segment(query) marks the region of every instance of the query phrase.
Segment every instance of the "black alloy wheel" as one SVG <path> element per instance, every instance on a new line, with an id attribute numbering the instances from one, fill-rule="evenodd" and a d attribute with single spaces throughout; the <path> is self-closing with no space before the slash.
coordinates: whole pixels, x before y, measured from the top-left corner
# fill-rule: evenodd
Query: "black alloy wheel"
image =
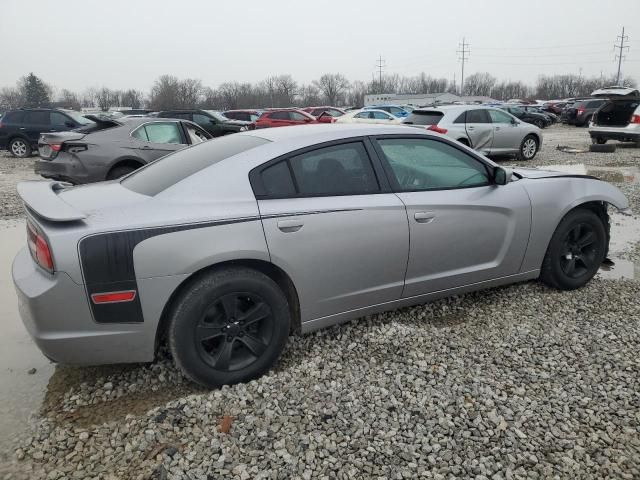
<path id="1" fill-rule="evenodd" d="M 235 292 L 220 297 L 204 308 L 199 322 L 194 332 L 195 346 L 203 360 L 213 368 L 220 371 L 235 371 L 248 366 L 262 356 L 270 342 L 273 335 L 273 315 L 269 306 L 258 295 L 247 292 Z"/>
<path id="2" fill-rule="evenodd" d="M 564 273 L 571 278 L 579 278 L 592 269 L 597 259 L 598 250 L 596 247 L 597 235 L 593 226 L 586 223 L 579 223 L 569 230 L 565 237 L 563 248 L 559 251 L 560 259 L 560 265 Z"/>

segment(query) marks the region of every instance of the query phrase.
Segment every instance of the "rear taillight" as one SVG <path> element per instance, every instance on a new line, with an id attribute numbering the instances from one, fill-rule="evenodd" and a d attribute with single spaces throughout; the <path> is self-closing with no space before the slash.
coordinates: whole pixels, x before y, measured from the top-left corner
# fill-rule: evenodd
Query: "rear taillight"
<path id="1" fill-rule="evenodd" d="M 27 223 L 27 241 L 29 250 L 34 261 L 42 268 L 50 273 L 54 273 L 54 267 L 52 255 L 47 241 L 43 234 L 29 221 Z"/>
<path id="2" fill-rule="evenodd" d="M 631 121 L 630 123 L 636 124 L 640 124 L 640 115 L 638 115 L 634 114 L 631 119 Z"/>
<path id="3" fill-rule="evenodd" d="M 580 107 L 581 108 L 578 108 L 577 112 L 579 113 L 577 114 L 582 114 L 585 110 L 585 108 L 584 107 Z"/>
<path id="4" fill-rule="evenodd" d="M 0 129 L 2 129 L 4 125 L 2 124 L 4 123 L 0 122 Z"/>
<path id="5" fill-rule="evenodd" d="M 49 144 L 50 147 L 52 151 L 58 152 L 62 150 L 62 144 Z"/>
<path id="6" fill-rule="evenodd" d="M 442 134 L 446 134 L 448 131 L 449 130 L 436 126 L 438 125 L 430 125 L 431 126 L 427 127 L 427 130 Z"/>

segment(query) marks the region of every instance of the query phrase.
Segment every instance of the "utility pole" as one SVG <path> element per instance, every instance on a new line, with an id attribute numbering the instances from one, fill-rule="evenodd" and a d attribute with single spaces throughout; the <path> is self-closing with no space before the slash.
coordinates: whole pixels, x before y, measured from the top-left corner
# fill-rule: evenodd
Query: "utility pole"
<path id="1" fill-rule="evenodd" d="M 616 38 L 620 43 L 619 45 L 617 44 L 614 45 L 615 48 L 619 49 L 619 53 L 615 55 L 618 61 L 618 65 L 616 81 L 616 85 L 620 85 L 620 80 L 622 61 L 626 57 L 622 54 L 624 49 L 629 49 L 629 46 L 625 46 L 625 41 L 628 41 L 629 37 L 624 34 L 625 30 L 623 25 L 621 35 Z"/>
<path id="2" fill-rule="evenodd" d="M 460 50 L 456 51 L 460 55 L 459 59 L 461 62 L 461 76 L 460 91 L 460 95 L 463 96 L 464 94 L 464 73 L 465 63 L 468 59 L 468 55 L 470 54 L 470 50 L 468 49 L 470 45 L 466 41 L 464 36 L 462 42 L 459 46 Z"/>
<path id="3" fill-rule="evenodd" d="M 379 93 L 384 93 L 383 90 L 382 76 L 383 70 L 386 66 L 384 61 L 381 55 L 380 55 L 378 60 L 377 61 L 376 68 L 378 69 L 379 75 Z"/>

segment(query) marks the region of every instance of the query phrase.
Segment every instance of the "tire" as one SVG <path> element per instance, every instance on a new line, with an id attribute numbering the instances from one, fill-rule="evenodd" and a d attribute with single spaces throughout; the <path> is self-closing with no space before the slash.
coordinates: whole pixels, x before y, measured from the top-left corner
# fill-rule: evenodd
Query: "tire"
<path id="1" fill-rule="evenodd" d="M 539 145 L 538 141 L 535 136 L 530 134 L 530 135 L 525 136 L 521 143 L 517 157 L 518 160 L 523 160 L 527 161 L 533 159 L 537 153 Z"/>
<path id="2" fill-rule="evenodd" d="M 120 178 L 136 170 L 138 168 L 128 165 L 121 166 L 117 166 L 110 170 L 106 178 L 108 180 L 115 180 Z"/>
<path id="3" fill-rule="evenodd" d="M 540 279 L 549 286 L 562 290 L 573 290 L 583 286 L 590 281 L 597 272 L 605 258 L 607 251 L 607 231 L 602 219 L 594 212 L 584 209 L 577 209 L 568 213 L 558 225 L 551 239 L 542 265 Z"/>
<path id="4" fill-rule="evenodd" d="M 591 152 L 610 153 L 614 153 L 616 150 L 616 145 L 614 144 L 592 144 L 589 149 Z"/>
<path id="5" fill-rule="evenodd" d="M 607 140 L 606 138 L 596 137 L 592 137 L 592 143 L 595 144 L 601 145 L 606 144 Z"/>
<path id="6" fill-rule="evenodd" d="M 26 158 L 32 155 L 32 149 L 30 143 L 26 140 L 20 137 L 16 137 L 10 141 L 8 149 L 12 156 L 20 158 Z"/>
<path id="7" fill-rule="evenodd" d="M 168 341 L 176 365 L 188 379 L 207 387 L 215 387 L 249 381 L 264 374 L 273 366 L 285 347 L 290 329 L 290 314 L 287 299 L 276 283 L 264 274 L 251 269 L 238 267 L 222 269 L 208 273 L 198 278 L 176 299 L 170 318 Z M 251 312 L 255 312 L 251 323 L 246 323 L 251 316 Z"/>

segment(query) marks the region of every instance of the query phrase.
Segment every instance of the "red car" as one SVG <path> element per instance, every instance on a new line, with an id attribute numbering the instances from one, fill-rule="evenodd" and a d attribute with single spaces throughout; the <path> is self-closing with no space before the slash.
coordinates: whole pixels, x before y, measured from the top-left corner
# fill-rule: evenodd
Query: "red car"
<path id="1" fill-rule="evenodd" d="M 256 128 L 263 128 L 288 126 L 319 123 L 318 119 L 306 112 L 295 108 L 284 108 L 282 109 L 271 109 L 264 112 L 256 122 Z"/>
<path id="2" fill-rule="evenodd" d="M 325 113 L 333 117 L 339 117 L 345 114 L 346 112 L 340 108 L 328 106 L 319 106 L 315 107 L 307 107 L 302 110 L 312 115 L 317 118 L 321 116 L 324 112 Z"/>
<path id="3" fill-rule="evenodd" d="M 254 122 L 261 116 L 262 110 L 248 109 L 240 109 L 236 110 L 228 110 L 223 112 L 224 116 L 230 119 L 247 121 Z"/>

